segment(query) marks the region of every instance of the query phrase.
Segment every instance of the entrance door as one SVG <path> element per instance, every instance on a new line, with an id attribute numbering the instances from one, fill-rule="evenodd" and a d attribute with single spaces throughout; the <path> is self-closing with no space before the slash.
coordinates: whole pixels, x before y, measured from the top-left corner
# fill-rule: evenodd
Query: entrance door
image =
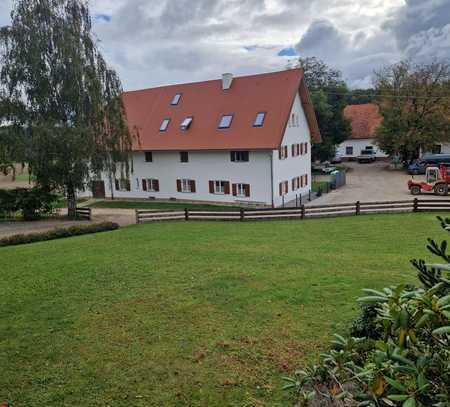
<path id="1" fill-rule="evenodd" d="M 105 190 L 105 185 L 104 181 L 93 181 L 92 183 L 92 187 L 93 197 L 96 199 L 105 199 L 106 195 Z"/>

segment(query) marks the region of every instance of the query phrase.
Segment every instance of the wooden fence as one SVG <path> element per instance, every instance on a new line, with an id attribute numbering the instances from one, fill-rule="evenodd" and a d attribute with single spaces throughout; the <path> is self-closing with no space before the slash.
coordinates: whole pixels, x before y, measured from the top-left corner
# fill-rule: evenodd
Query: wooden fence
<path id="1" fill-rule="evenodd" d="M 78 208 L 77 206 L 76 211 L 76 217 L 77 219 L 86 220 L 91 220 L 91 209 L 89 208 Z"/>
<path id="2" fill-rule="evenodd" d="M 415 200 L 362 202 L 306 206 L 302 206 L 295 208 L 281 208 L 247 209 L 247 208 L 224 210 L 192 210 L 187 208 L 183 210 L 166 211 L 144 210 L 136 210 L 136 224 L 144 223 L 156 221 L 179 220 L 189 221 L 194 220 L 244 221 L 249 220 L 301 219 L 330 217 L 347 216 L 356 216 L 364 214 L 391 213 L 395 213 L 433 211 L 437 211 L 441 212 L 450 211 L 450 199 L 438 199 L 430 200 L 413 199 Z"/>

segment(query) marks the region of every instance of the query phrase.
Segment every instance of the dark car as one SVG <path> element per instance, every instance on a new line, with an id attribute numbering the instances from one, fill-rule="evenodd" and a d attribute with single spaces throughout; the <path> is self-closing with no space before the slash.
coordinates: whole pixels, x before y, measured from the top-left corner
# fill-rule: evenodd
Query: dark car
<path id="1" fill-rule="evenodd" d="M 449 166 L 450 166 L 450 154 L 429 154 L 431 155 L 426 155 L 421 159 L 415 161 L 415 162 L 408 166 L 408 174 L 412 175 L 426 174 L 426 168 L 432 166 L 439 166 L 443 164 Z"/>
<path id="2" fill-rule="evenodd" d="M 370 163 L 375 161 L 376 159 L 376 155 L 373 149 L 363 149 L 360 154 L 357 158 L 358 162 L 361 163 Z"/>

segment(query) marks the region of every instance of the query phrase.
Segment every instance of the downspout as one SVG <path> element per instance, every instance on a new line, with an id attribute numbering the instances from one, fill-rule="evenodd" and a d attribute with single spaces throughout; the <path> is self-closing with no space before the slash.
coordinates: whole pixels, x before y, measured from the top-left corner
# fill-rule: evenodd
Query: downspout
<path id="1" fill-rule="evenodd" d="M 272 208 L 274 208 L 274 187 L 273 178 L 274 174 L 273 169 L 273 151 L 271 151 L 270 154 L 270 159 L 271 181 L 271 194 Z"/>

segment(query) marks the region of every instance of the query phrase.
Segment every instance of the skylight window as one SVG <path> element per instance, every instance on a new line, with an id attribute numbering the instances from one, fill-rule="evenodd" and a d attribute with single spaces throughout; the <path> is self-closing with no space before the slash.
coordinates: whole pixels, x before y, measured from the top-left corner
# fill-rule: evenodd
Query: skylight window
<path id="1" fill-rule="evenodd" d="M 177 93 L 173 98 L 171 102 L 171 105 L 174 106 L 178 105 L 182 96 L 182 94 L 181 93 Z"/>
<path id="2" fill-rule="evenodd" d="M 233 115 L 227 114 L 228 115 L 223 115 L 219 124 L 219 129 L 223 129 L 230 128 L 233 119 Z"/>
<path id="3" fill-rule="evenodd" d="M 161 132 L 165 132 L 167 129 L 169 125 L 170 121 L 170 119 L 167 119 L 167 118 L 163 120 L 160 126 L 160 130 Z"/>
<path id="4" fill-rule="evenodd" d="M 262 127 L 264 125 L 265 117 L 266 113 L 262 112 L 258 112 L 260 113 L 257 113 L 254 124 L 254 127 Z"/>
<path id="5" fill-rule="evenodd" d="M 186 117 L 181 124 L 181 130 L 185 131 L 188 130 L 192 123 L 193 119 L 192 117 Z"/>

